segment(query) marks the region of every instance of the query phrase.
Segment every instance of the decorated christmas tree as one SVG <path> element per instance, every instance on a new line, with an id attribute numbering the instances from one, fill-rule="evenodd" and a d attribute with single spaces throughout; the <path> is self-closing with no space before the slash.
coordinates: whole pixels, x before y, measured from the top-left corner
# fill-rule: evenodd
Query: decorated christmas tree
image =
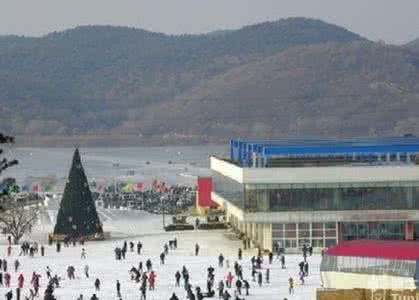
<path id="1" fill-rule="evenodd" d="M 75 237 L 98 235 L 102 235 L 103 231 L 89 187 L 87 179 L 80 158 L 79 150 L 76 148 L 73 158 L 68 180 L 66 184 L 60 206 L 54 231 L 54 235 L 63 235 Z"/>

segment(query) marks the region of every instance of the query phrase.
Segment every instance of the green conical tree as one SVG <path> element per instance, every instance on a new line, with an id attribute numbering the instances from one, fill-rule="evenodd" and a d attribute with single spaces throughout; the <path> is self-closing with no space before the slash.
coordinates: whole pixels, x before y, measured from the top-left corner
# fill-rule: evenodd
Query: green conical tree
<path id="1" fill-rule="evenodd" d="M 76 147 L 74 154 L 68 180 L 65 187 L 63 197 L 61 201 L 60 208 L 58 213 L 57 220 L 54 230 L 54 234 L 61 234 L 79 237 L 103 233 L 103 231 L 89 187 L 88 183 L 81 161 L 78 149 Z"/>

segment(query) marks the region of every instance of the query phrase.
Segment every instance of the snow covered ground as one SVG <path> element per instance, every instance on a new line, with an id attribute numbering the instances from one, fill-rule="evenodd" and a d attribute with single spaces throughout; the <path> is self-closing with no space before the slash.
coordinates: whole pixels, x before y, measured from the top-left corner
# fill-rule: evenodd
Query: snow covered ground
<path id="1" fill-rule="evenodd" d="M 122 299 L 127 300 L 140 299 L 139 285 L 130 280 L 129 269 L 133 266 L 137 267 L 139 262 L 152 258 L 153 268 L 157 273 L 156 290 L 147 292 L 147 299 L 154 300 L 168 300 L 174 291 L 180 299 L 186 299 L 186 294 L 183 287 L 176 288 L 174 284 L 174 273 L 185 265 L 189 271 L 193 287 L 200 286 L 204 292 L 206 288 L 207 268 L 212 265 L 215 269 L 216 287 L 219 280 L 224 279 L 228 268 L 218 268 L 217 257 L 221 252 L 230 262 L 230 270 L 234 274 L 233 265 L 237 258 L 237 250 L 241 245 L 240 241 L 229 238 L 225 231 L 196 231 L 167 233 L 162 230 L 162 221 L 161 216 L 151 215 L 143 212 L 113 211 L 99 211 L 106 216 L 105 229 L 112 232 L 116 239 L 108 241 L 86 243 L 84 247 L 87 252 L 87 259 L 80 259 L 81 245 L 67 247 L 63 247 L 60 253 L 55 253 L 55 246 L 46 246 L 46 256 L 42 258 L 38 255 L 33 258 L 18 256 L 20 249 L 18 245 L 13 247 L 12 256 L 6 258 L 6 248 L 5 237 L 0 237 L 0 257 L 7 259 L 12 279 L 12 287 L 16 288 L 18 275 L 22 272 L 25 277 L 23 296 L 29 293 L 29 282 L 33 271 L 39 272 L 42 276 L 41 281 L 41 300 L 47 283 L 45 270 L 48 265 L 53 272 L 63 278 L 60 288 L 56 289 L 54 293 L 59 300 L 76 300 L 79 295 L 83 293 L 85 299 L 89 299 L 94 292 L 94 279 L 99 278 L 101 282 L 101 289 L 97 294 L 100 300 L 117 299 L 116 290 L 116 279 L 121 282 Z M 258 287 L 256 283 L 251 281 L 251 268 L 250 258 L 257 253 L 256 248 L 244 252 L 244 256 L 242 262 L 244 277 L 249 280 L 251 286 L 250 293 L 245 299 L 261 300 L 280 299 L 315 299 L 315 291 L 319 286 L 319 272 L 320 256 L 309 257 L 310 271 L 310 276 L 306 278 L 305 286 L 300 286 L 298 278 L 298 264 L 303 258 L 298 255 L 286 255 L 286 261 L 287 269 L 281 270 L 279 261 L 275 259 L 273 265 L 268 265 L 266 256 L 263 268 L 270 268 L 271 283 Z M 143 255 L 138 255 L 134 252 L 128 252 L 126 260 L 117 261 L 114 257 L 114 248 L 122 245 L 124 239 L 135 243 L 140 240 L 144 246 Z M 45 243 L 47 232 L 52 230 L 51 223 L 45 215 L 36 230 L 28 239 L 36 240 Z M 170 250 L 165 266 L 159 264 L 159 256 L 163 249 L 163 245 L 176 236 L 178 240 L 178 250 Z M 76 280 L 66 280 L 66 270 L 69 265 L 73 265 L 76 269 Z M 288 296 L 288 276 L 293 276 L 296 283 L 294 296 Z M 13 263 L 16 258 L 21 262 L 21 269 L 16 274 L 13 269 Z M 86 263 L 90 269 L 90 279 L 85 279 L 83 270 Z M 199 244 L 201 248 L 199 256 L 193 256 L 195 242 Z M 0 298 L 9 290 L 4 287 L 0 287 Z"/>

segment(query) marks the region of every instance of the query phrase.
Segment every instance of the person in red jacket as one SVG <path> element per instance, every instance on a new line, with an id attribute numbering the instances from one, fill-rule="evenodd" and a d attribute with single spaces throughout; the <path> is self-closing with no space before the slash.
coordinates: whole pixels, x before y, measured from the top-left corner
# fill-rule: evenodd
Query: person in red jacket
<path id="1" fill-rule="evenodd" d="M 234 277 L 231 272 L 228 272 L 227 276 L 226 277 L 226 283 L 228 284 L 226 284 L 228 288 L 231 288 L 232 286 L 232 282 L 234 278 Z"/>
<path id="2" fill-rule="evenodd" d="M 149 275 L 149 290 L 154 290 L 155 288 L 156 273 L 153 271 L 151 271 Z"/>
<path id="3" fill-rule="evenodd" d="M 23 288 L 24 284 L 24 277 L 22 273 L 21 273 L 18 278 L 18 288 L 21 289 Z"/>
<path id="4" fill-rule="evenodd" d="M 31 283 L 33 286 L 35 292 L 35 296 L 39 295 L 38 294 L 39 289 L 40 285 L 40 279 L 41 275 L 37 274 L 35 273 L 37 272 L 33 272 L 32 276 Z"/>
<path id="5" fill-rule="evenodd" d="M 4 275 L 5 287 L 8 288 L 10 287 L 11 277 L 10 273 L 6 272 Z"/>

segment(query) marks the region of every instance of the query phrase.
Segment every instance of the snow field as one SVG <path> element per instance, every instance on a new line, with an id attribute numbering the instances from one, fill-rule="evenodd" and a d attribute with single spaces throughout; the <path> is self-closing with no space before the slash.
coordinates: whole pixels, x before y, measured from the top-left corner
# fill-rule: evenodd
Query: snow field
<path id="1" fill-rule="evenodd" d="M 207 268 L 212 265 L 215 269 L 215 287 L 219 286 L 218 281 L 225 278 L 228 271 L 234 272 L 233 266 L 237 258 L 237 249 L 242 246 L 240 241 L 227 239 L 223 231 L 195 231 L 167 233 L 159 229 L 161 225 L 161 217 L 150 215 L 142 219 L 131 218 L 115 220 L 110 223 L 105 223 L 105 230 L 111 228 L 120 232 L 128 232 L 136 237 L 125 238 L 128 243 L 132 240 L 135 244 L 140 240 L 143 244 L 143 254 L 139 255 L 128 250 L 126 260 L 116 261 L 114 254 L 114 248 L 118 246 L 122 247 L 124 239 L 99 242 L 91 242 L 81 246 L 62 247 L 60 253 L 56 253 L 55 246 L 45 246 L 46 257 L 37 255 L 33 258 L 18 256 L 21 246 L 13 246 L 12 256 L 6 257 L 7 247 L 3 240 L 0 244 L 0 257 L 8 260 L 8 270 L 12 276 L 12 289 L 16 288 L 18 275 L 23 272 L 25 279 L 23 295 L 29 294 L 31 274 L 35 271 L 41 274 L 40 300 L 42 298 L 47 282 L 45 269 L 48 265 L 52 270 L 52 275 L 57 274 L 62 278 L 61 287 L 55 290 L 54 294 L 58 300 L 76 300 L 79 295 L 83 293 L 85 299 L 89 299 L 95 292 L 100 300 L 117 299 L 116 290 L 116 280 L 120 280 L 122 299 L 127 300 L 140 299 L 139 284 L 130 280 L 129 270 L 133 266 L 137 267 L 142 260 L 145 268 L 145 262 L 149 257 L 153 263 L 153 269 L 157 274 L 155 291 L 147 291 L 147 300 L 168 300 L 174 291 L 180 299 L 186 299 L 186 293 L 183 287 L 175 287 L 174 273 L 185 265 L 189 271 L 192 287 L 200 286 L 202 290 L 206 291 Z M 315 299 L 315 291 L 319 286 L 319 272 L 320 256 L 309 257 L 310 274 L 307 278 L 304 286 L 299 285 L 298 272 L 298 264 L 303 258 L 299 255 L 286 255 L 286 261 L 287 269 L 282 270 L 278 259 L 274 258 L 273 264 L 269 265 L 265 255 L 262 273 L 265 282 L 265 268 L 270 267 L 270 284 L 264 284 L 259 288 L 256 282 L 252 282 L 250 257 L 257 254 L 257 249 L 252 249 L 243 252 L 243 260 L 239 262 L 243 267 L 243 276 L 251 283 L 250 296 L 241 296 L 247 299 L 257 300 L 290 299 L 299 299 L 303 300 Z M 160 265 L 159 255 L 163 250 L 163 245 L 176 236 L 178 240 L 178 250 L 169 250 L 165 265 Z M 230 269 L 218 267 L 218 256 L 221 252 L 230 262 Z M 76 280 L 70 280 L 66 279 L 66 270 L 69 265 L 73 265 L 76 269 Z M 293 296 L 288 296 L 288 279 L 291 274 L 295 280 L 295 292 Z M 101 282 L 101 290 L 96 293 L 94 287 L 94 281 L 98 277 Z M 21 262 L 20 270 L 15 274 L 13 265 L 16 258 Z M 196 242 L 200 245 L 200 256 L 194 256 L 194 246 Z M 86 263 L 89 267 L 90 278 L 85 278 L 83 269 Z M 87 259 L 81 259 L 80 255 L 83 246 L 87 253 Z M 9 290 L 4 287 L 0 287 L 0 297 Z M 230 294 L 234 294 L 235 290 L 231 289 Z"/>

